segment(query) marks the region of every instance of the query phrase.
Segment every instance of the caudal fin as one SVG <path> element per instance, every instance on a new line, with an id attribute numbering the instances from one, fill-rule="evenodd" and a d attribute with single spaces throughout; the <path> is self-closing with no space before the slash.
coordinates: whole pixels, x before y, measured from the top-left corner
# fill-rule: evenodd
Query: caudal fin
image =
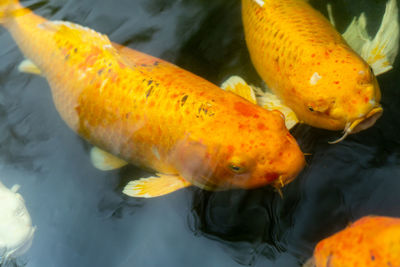
<path id="1" fill-rule="evenodd" d="M 0 24 L 2 24 L 6 22 L 8 18 L 10 18 L 12 15 L 12 11 L 19 7 L 19 1 L 17 0 L 0 0 Z"/>

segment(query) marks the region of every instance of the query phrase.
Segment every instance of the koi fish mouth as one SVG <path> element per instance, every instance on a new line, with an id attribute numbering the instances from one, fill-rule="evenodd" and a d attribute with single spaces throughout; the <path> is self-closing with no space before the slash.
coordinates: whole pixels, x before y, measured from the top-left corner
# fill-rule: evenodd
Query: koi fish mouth
<path id="1" fill-rule="evenodd" d="M 340 138 L 334 141 L 328 142 L 330 144 L 335 144 L 340 142 L 345 139 L 347 135 L 359 132 L 366 129 L 370 127 L 380 118 L 383 113 L 383 108 L 380 106 L 374 108 L 365 116 L 352 122 L 353 123 L 347 123 L 346 127 L 345 127 L 343 136 Z"/>

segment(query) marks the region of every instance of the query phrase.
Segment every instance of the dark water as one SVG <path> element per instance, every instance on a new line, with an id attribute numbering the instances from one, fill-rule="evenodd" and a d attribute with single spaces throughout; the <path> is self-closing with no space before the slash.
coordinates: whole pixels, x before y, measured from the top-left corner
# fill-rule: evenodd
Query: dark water
<path id="1" fill-rule="evenodd" d="M 304 151 L 312 154 L 308 159 L 308 165 L 298 178 L 283 190 L 283 200 L 269 188 L 246 191 L 240 190 L 212 193 L 193 188 L 183 190 L 160 198 L 145 200 L 128 198 L 121 193 L 122 187 L 132 178 L 137 178 L 147 174 L 131 165 L 118 171 L 104 172 L 94 169 L 89 160 L 89 145 L 68 129 L 55 110 L 47 83 L 42 77 L 18 73 L 16 68 L 23 57 L 5 29 L 0 30 L 0 180 L 9 187 L 16 183 L 21 185 L 20 193 L 24 196 L 34 224 L 37 228 L 32 247 L 26 255 L 17 261 L 19 266 L 40 267 L 94 266 L 99 267 L 124 266 L 231 266 L 251 265 L 258 266 L 298 266 L 311 255 L 314 245 L 323 238 L 345 227 L 349 222 L 370 214 L 400 216 L 400 85 L 398 63 L 392 71 L 378 78 L 383 94 L 384 115 L 373 128 L 350 137 L 336 145 L 327 145 L 328 141 L 337 138 L 340 134 L 301 126 L 294 129 L 293 133 Z M 23 1 L 45 18 L 72 21 L 89 27 L 108 35 L 111 40 L 170 61 L 218 84 L 234 73 L 240 75 L 251 83 L 260 84 L 260 80 L 251 65 L 243 37 L 240 13 L 240 1 L 183 0 L 179 1 L 153 0 L 110 1 L 104 0 L 55 0 L 51 1 Z M 343 30 L 354 15 L 366 10 L 371 34 L 378 28 L 385 4 L 384 0 L 343 1 L 332 1 L 338 29 Z M 315 6 L 325 13 L 325 1 L 316 1 Z"/>

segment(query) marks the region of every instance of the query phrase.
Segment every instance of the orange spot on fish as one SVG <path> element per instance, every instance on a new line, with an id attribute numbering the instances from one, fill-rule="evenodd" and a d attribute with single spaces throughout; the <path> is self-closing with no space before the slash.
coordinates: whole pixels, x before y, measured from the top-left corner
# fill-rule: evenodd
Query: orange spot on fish
<path id="1" fill-rule="evenodd" d="M 119 66 L 123 69 L 126 68 L 126 65 L 119 61 L 118 62 Z"/>
<path id="2" fill-rule="evenodd" d="M 264 179 L 268 181 L 269 182 L 271 182 L 277 179 L 278 179 L 279 175 L 276 173 L 267 173 L 264 177 Z"/>
<path id="3" fill-rule="evenodd" d="M 257 115 L 257 112 L 253 106 L 249 104 L 242 102 L 235 102 L 234 107 L 234 109 L 242 115 L 247 117 Z"/>
<path id="4" fill-rule="evenodd" d="M 257 128 L 260 130 L 264 130 L 266 128 L 264 124 L 262 123 L 258 123 Z"/>
<path id="5" fill-rule="evenodd" d="M 315 56 L 315 54 L 312 54 L 311 57 L 314 58 Z"/>
<path id="6" fill-rule="evenodd" d="M 339 81 L 334 81 L 335 84 L 339 84 Z"/>

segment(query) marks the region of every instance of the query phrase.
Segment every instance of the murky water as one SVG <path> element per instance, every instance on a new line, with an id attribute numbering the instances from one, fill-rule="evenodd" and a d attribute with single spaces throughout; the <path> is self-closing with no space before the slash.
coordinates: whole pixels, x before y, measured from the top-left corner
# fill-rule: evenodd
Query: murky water
<path id="1" fill-rule="evenodd" d="M 34 224 L 37 228 L 33 244 L 28 253 L 15 263 L 20 266 L 44 267 L 89 266 L 103 267 L 116 266 L 238 266 L 252 264 L 256 266 L 298 266 L 309 257 L 316 242 L 346 226 L 349 222 L 370 214 L 400 216 L 400 85 L 398 63 L 392 71 L 378 78 L 383 96 L 384 115 L 373 128 L 350 137 L 336 145 L 328 145 L 328 141 L 337 138 L 340 134 L 301 126 L 292 131 L 305 152 L 311 153 L 307 167 L 298 178 L 283 190 L 283 200 L 269 188 L 246 191 L 238 190 L 215 193 L 190 188 L 159 198 L 147 200 L 128 198 L 121 193 L 123 186 L 132 178 L 137 178 L 148 174 L 130 165 L 118 171 L 102 172 L 91 166 L 88 153 L 91 146 L 66 127 L 54 108 L 47 82 L 41 77 L 18 73 L 16 68 L 23 57 L 5 29 L 0 29 L 0 161 L 0 180 L 9 187 L 16 183 L 21 185 L 20 193 L 24 196 Z M 260 80 L 251 65 L 243 37 L 240 13 L 240 1 L 183 0 L 179 1 L 155 0 L 108 1 L 102 0 L 35 1 L 22 2 L 46 18 L 72 21 L 89 27 L 108 35 L 111 40 L 175 63 L 217 84 L 233 74 L 240 75 L 251 83 L 260 84 Z M 354 16 L 366 10 L 371 32 L 375 31 L 379 25 L 386 1 L 367 0 L 351 1 L 332 1 L 339 30 L 343 30 Z M 319 9 L 324 12 L 326 1 L 315 1 Z"/>

